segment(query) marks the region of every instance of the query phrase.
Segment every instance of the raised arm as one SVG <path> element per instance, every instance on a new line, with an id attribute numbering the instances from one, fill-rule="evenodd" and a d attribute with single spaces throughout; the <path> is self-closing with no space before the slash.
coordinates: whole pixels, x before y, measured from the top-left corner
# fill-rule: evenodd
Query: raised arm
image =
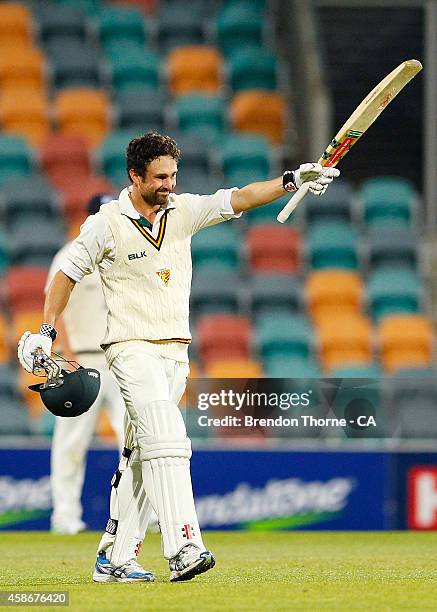
<path id="1" fill-rule="evenodd" d="M 286 171 L 281 177 L 268 181 L 253 183 L 233 192 L 231 198 L 231 204 L 234 211 L 237 214 L 269 203 L 283 196 L 288 192 L 297 190 L 304 183 L 309 183 L 309 190 L 316 195 L 322 195 L 326 190 L 328 186 L 340 173 L 337 168 L 325 168 L 317 163 L 307 163 L 301 165 L 296 171 Z"/>

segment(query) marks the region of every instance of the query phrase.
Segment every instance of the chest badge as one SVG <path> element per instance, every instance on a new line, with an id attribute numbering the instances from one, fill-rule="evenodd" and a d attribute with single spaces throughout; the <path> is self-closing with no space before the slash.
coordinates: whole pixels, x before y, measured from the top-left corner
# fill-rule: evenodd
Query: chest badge
<path id="1" fill-rule="evenodd" d="M 167 287 L 170 279 L 171 273 L 170 269 L 162 269 L 156 272 L 156 273 L 164 283 Z"/>

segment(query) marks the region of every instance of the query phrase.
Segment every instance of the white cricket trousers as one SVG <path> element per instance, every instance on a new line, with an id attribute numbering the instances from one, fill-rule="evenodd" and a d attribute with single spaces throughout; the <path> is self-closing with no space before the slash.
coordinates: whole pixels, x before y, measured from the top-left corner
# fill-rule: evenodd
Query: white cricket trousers
<path id="1" fill-rule="evenodd" d="M 51 520 L 52 529 L 66 531 L 71 530 L 73 533 L 82 527 L 82 511 L 81 496 L 85 471 L 85 457 L 95 431 L 100 411 L 103 406 L 108 408 L 110 423 L 116 434 L 120 452 L 123 448 L 124 436 L 123 420 L 125 411 L 125 406 L 117 382 L 109 370 L 103 353 L 84 353 L 78 357 L 82 366 L 98 369 L 101 375 L 101 386 L 98 397 L 90 409 L 85 413 L 77 417 L 68 418 L 56 417 L 51 453 L 51 481 L 53 508 Z"/>

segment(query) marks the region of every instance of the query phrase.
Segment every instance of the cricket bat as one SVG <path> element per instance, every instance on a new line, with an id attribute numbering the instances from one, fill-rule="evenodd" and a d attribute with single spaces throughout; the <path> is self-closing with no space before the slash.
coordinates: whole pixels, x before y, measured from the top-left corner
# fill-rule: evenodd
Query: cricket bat
<path id="1" fill-rule="evenodd" d="M 387 106 L 416 74 L 422 70 L 422 65 L 419 60 L 412 59 L 403 62 L 391 72 L 369 93 L 343 125 L 318 161 L 322 166 L 335 167 Z M 304 183 L 294 194 L 276 218 L 279 222 L 284 223 L 297 206 L 301 202 L 308 192 L 308 184 Z"/>

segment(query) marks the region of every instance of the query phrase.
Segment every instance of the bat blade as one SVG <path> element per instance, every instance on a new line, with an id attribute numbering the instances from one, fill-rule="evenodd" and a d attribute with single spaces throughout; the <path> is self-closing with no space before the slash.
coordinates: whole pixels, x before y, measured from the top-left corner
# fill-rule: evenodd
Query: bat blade
<path id="1" fill-rule="evenodd" d="M 356 143 L 382 112 L 415 75 L 422 70 L 422 65 L 418 60 L 412 59 L 403 62 L 383 79 L 366 97 L 342 126 L 324 152 L 318 161 L 322 166 L 335 167 L 340 161 Z M 303 185 L 294 195 L 279 214 L 277 218 L 279 222 L 284 223 L 292 212 L 305 196 L 308 191 Z"/>

